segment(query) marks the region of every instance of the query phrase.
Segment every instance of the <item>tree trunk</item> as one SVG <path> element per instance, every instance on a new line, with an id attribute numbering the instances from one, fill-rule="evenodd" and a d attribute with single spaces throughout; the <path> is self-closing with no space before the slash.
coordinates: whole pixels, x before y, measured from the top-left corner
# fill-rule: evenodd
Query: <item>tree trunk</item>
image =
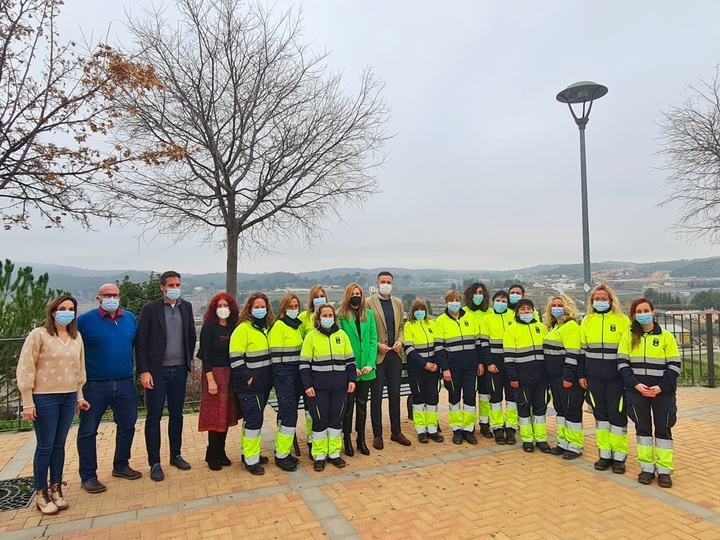
<path id="1" fill-rule="evenodd" d="M 238 249 L 239 239 L 238 234 L 229 227 L 227 229 L 226 278 L 226 292 L 237 298 L 237 290 L 238 256 Z"/>

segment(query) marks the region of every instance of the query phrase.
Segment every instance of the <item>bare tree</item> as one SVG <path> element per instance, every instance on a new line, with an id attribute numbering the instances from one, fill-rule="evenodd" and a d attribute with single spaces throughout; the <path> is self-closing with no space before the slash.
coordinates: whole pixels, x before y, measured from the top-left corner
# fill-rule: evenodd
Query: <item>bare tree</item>
<path id="1" fill-rule="evenodd" d="M 666 157 L 665 169 L 670 172 L 666 182 L 671 192 L 662 204 L 666 205 L 672 202 L 681 202 L 681 212 L 675 228 L 696 239 L 705 238 L 713 242 L 720 241 L 720 66 L 716 66 L 715 76 L 708 82 L 702 79 L 697 85 L 688 87 L 692 94 L 682 106 L 671 108 L 663 114 L 661 125 L 661 138 L 663 145 L 660 153 Z"/>
<path id="2" fill-rule="evenodd" d="M 87 226 L 92 215 L 108 219 L 115 217 L 112 209 L 99 204 L 84 184 L 95 173 L 112 175 L 123 161 L 139 156 L 109 155 L 90 142 L 96 142 L 122 113 L 112 100 L 119 89 L 126 93 L 138 93 L 159 84 L 151 67 L 138 64 L 105 45 L 99 43 L 86 53 L 79 51 L 74 42 L 61 43 L 56 27 L 62 0 L 0 0 L 0 215 L 6 230 L 16 225 L 29 229 L 32 211 L 36 211 L 52 226 L 61 226 L 63 216 L 69 216 Z M 154 160 L 164 156 L 153 155 L 144 157 Z"/>
<path id="3" fill-rule="evenodd" d="M 136 167 L 134 172 L 109 186 L 144 226 L 145 235 L 167 234 L 179 239 L 196 233 L 227 248 L 227 291 L 236 294 L 239 255 L 270 249 L 280 239 L 302 239 L 309 242 L 321 234 L 323 221 L 330 215 L 340 214 L 345 204 L 360 204 L 379 189 L 375 173 L 386 157 L 382 154 L 389 112 L 381 95 L 382 85 L 368 69 L 362 73 L 356 93 L 349 97 L 343 88 L 340 74 L 330 72 L 325 64 L 327 53 L 315 54 L 302 41 L 301 18 L 290 11 L 276 16 L 259 6 L 249 6 L 238 0 L 177 0 L 179 22 L 167 23 L 164 12 L 145 12 L 145 19 L 133 19 L 128 24 L 139 58 L 154 66 L 165 87 L 121 102 L 136 113 L 122 122 L 117 144 L 133 153 L 174 148 L 185 157 L 151 167 Z"/>

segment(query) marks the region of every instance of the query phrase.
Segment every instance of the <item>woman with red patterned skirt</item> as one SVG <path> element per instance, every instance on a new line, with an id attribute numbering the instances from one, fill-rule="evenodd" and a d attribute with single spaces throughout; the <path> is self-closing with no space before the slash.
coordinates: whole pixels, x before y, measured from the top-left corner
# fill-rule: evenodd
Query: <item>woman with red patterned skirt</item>
<path id="1" fill-rule="evenodd" d="M 230 365 L 229 351 L 230 337 L 238 323 L 239 308 L 235 299 L 227 293 L 219 293 L 212 298 L 204 315 L 203 324 L 200 335 L 198 357 L 202 362 L 203 367 L 202 388 L 198 430 L 208 432 L 208 443 L 205 460 L 211 470 L 221 470 L 223 466 L 230 466 L 231 462 L 226 454 L 225 445 L 228 427 L 238 425 L 239 411 L 236 397 L 231 386 L 232 371 Z"/>

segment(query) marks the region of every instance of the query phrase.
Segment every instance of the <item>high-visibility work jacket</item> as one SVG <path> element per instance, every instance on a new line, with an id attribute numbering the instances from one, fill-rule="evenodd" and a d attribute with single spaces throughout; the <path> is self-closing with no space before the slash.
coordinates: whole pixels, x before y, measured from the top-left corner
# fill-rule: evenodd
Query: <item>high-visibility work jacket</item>
<path id="1" fill-rule="evenodd" d="M 656 322 L 652 331 L 644 334 L 636 346 L 632 347 L 632 333 L 629 329 L 623 334 L 618 349 L 618 369 L 625 382 L 626 388 L 633 388 L 640 383 L 649 386 L 659 386 L 663 393 L 672 393 L 676 391 L 677 381 L 681 368 L 681 363 L 677 343 L 673 334 L 664 329 Z"/>
<path id="2" fill-rule="evenodd" d="M 467 314 L 465 310 L 461 308 L 457 320 L 446 311 L 435 320 L 435 328 L 440 340 L 440 346 L 434 353 L 441 371 L 449 370 L 455 371 L 476 370 L 481 361 L 480 352 L 480 330 L 475 317 Z"/>
<path id="3" fill-rule="evenodd" d="M 578 366 L 580 354 L 580 328 L 576 321 L 571 319 L 560 325 L 556 324 L 545 336 L 544 351 L 545 367 L 551 380 L 562 380 L 574 382 L 578 379 Z"/>
<path id="4" fill-rule="evenodd" d="M 483 362 L 487 366 L 495 364 L 499 369 L 504 367 L 503 344 L 503 337 L 507 329 L 516 322 L 514 317 L 510 319 L 505 315 L 507 311 L 503 313 L 498 313 L 493 310 L 489 310 L 487 314 L 482 318 L 480 328 Z"/>
<path id="5" fill-rule="evenodd" d="M 587 316 L 583 319 L 580 326 L 581 346 L 581 355 L 578 373 L 579 377 L 588 377 L 604 379 L 614 379 L 619 377 L 617 370 L 617 350 L 622 336 L 630 327 L 631 323 L 628 317 L 622 314 L 610 312 L 606 313 L 594 313 Z"/>
<path id="6" fill-rule="evenodd" d="M 544 364 L 543 345 L 547 330 L 545 326 L 536 320 L 528 324 L 516 320 L 514 324 L 510 326 L 504 334 L 503 341 L 505 368 L 508 378 L 512 382 L 529 383 L 548 382 L 548 375 Z"/>
<path id="7" fill-rule="evenodd" d="M 306 390 L 312 387 L 316 390 L 326 390 L 335 391 L 347 388 L 348 382 L 356 382 L 356 366 L 351 344 L 348 335 L 336 326 L 333 326 L 334 331 L 328 334 L 316 329 L 309 332 L 304 340 L 300 356 L 300 375 L 303 386 Z"/>
<path id="8" fill-rule="evenodd" d="M 272 387 L 272 371 L 267 327 L 262 329 L 254 326 L 250 321 L 244 321 L 238 325 L 231 335 L 229 350 L 233 377 L 232 378 L 233 389 L 240 392 L 259 393 L 268 392 Z M 249 379 L 253 379 L 252 384 L 248 385 Z"/>
<path id="9" fill-rule="evenodd" d="M 406 354 L 408 371 L 417 372 L 425 371 L 425 366 L 428 362 L 433 363 L 437 363 L 435 356 L 435 352 L 441 345 L 441 339 L 437 332 L 435 321 L 425 320 L 419 321 L 413 320 L 405 323 L 404 328 L 404 347 Z"/>
<path id="10" fill-rule="evenodd" d="M 274 324 L 268 334 L 269 343 L 271 358 L 273 364 L 299 364 L 300 360 L 300 353 L 303 342 L 303 339 L 300 328 L 303 323 L 297 324 L 301 321 L 296 321 L 297 328 L 293 328 L 292 321 L 285 321 L 279 318 Z"/>

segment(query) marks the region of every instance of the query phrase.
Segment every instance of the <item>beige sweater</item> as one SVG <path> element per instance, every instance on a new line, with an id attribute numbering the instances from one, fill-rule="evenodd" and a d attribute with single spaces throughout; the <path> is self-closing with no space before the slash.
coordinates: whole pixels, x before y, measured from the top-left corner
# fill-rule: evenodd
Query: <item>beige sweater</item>
<path id="1" fill-rule="evenodd" d="M 25 408 L 34 406 L 33 394 L 45 394 L 77 392 L 77 401 L 84 400 L 82 390 L 86 380 L 86 376 L 83 341 L 79 333 L 75 339 L 69 339 L 66 345 L 59 337 L 50 335 L 44 327 L 39 327 L 30 332 L 22 348 L 18 362 L 16 374 L 18 388 L 21 393 Z"/>

